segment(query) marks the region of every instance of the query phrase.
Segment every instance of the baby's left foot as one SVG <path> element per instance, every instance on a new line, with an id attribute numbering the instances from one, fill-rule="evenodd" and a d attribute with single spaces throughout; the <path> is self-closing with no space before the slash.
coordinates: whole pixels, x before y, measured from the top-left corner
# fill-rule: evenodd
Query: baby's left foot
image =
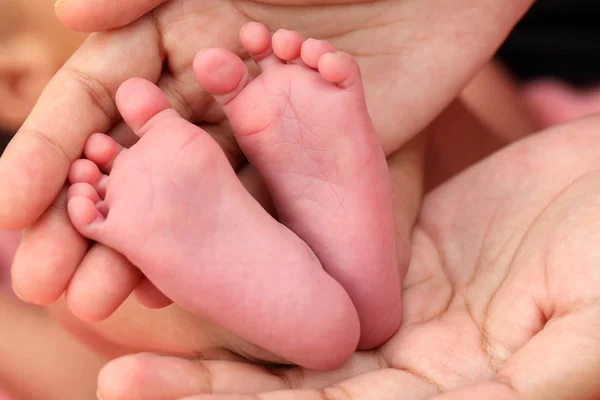
<path id="1" fill-rule="evenodd" d="M 224 328 L 255 345 L 294 363 L 313 369 L 329 369 L 337 367 L 355 351 L 360 332 L 358 315 L 349 295 L 339 283 L 326 273 L 307 245 L 292 232 L 269 215 L 243 186 L 222 150 L 207 132 L 183 119 L 170 105 L 164 94 L 152 83 L 139 79 L 132 79 L 122 85 L 117 94 L 118 108 L 124 120 L 140 140 L 127 150 L 105 134 L 92 135 L 85 146 L 86 158 L 73 163 L 69 174 L 68 211 L 72 223 L 82 235 L 116 250 L 130 260 L 165 295 L 179 306 Z"/>
<path id="2" fill-rule="evenodd" d="M 283 223 L 301 237 L 314 251 L 328 273 L 344 286 L 357 308 L 361 324 L 360 348 L 370 348 L 382 344 L 397 330 L 401 317 L 400 284 L 396 258 L 393 213 L 386 160 L 367 111 L 359 68 L 355 59 L 346 53 L 338 52 L 327 42 L 315 40 L 303 41 L 297 32 L 281 30 L 271 37 L 266 28 L 259 23 L 250 23 L 241 30 L 240 37 L 243 45 L 263 71 L 253 82 L 245 65 L 239 57 L 223 49 L 211 49 L 201 52 L 195 61 L 194 66 L 198 81 L 224 108 L 242 150 L 264 179 Z"/>

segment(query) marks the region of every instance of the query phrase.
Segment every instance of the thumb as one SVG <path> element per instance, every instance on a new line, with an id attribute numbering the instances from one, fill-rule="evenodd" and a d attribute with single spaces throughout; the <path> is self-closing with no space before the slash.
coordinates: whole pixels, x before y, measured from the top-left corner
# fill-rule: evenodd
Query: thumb
<path id="1" fill-rule="evenodd" d="M 57 0 L 55 4 L 55 12 L 58 18 L 65 26 L 76 31 L 86 32 L 103 31 L 123 26 L 132 22 L 159 6 L 168 0 L 129 0 L 125 1 L 119 0 Z"/>

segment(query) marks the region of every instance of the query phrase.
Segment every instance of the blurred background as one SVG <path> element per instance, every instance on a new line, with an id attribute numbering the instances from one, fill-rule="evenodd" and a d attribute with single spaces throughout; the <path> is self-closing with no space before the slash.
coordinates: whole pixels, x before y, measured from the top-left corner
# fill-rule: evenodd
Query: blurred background
<path id="1" fill-rule="evenodd" d="M 600 77 L 600 24 L 597 20 L 600 16 L 600 2 L 592 0 L 538 0 L 509 37 L 499 52 L 498 57 L 519 80 L 528 80 L 544 77 L 557 78 L 581 87 L 597 84 Z"/>
<path id="2" fill-rule="evenodd" d="M 495 79 L 502 79 L 522 100 L 522 104 L 538 127 L 549 126 L 600 111 L 600 25 L 596 18 L 600 17 L 600 3 L 596 0 L 538 0 L 531 10 L 514 30 L 499 51 L 496 64 L 491 65 Z M 9 399 L 8 391 L 19 394 L 24 399 L 64 400 L 94 398 L 95 375 L 102 362 L 98 356 L 72 339 L 40 309 L 23 304 L 11 293 L 9 271 L 13 252 L 19 239 L 19 233 L 0 232 L 0 400 Z M 0 0 L 0 152 L 4 148 L 27 115 L 47 82 L 85 38 L 82 34 L 74 33 L 61 26 L 54 17 L 52 0 Z M 478 103 L 492 107 L 495 95 L 485 77 L 479 89 Z"/>

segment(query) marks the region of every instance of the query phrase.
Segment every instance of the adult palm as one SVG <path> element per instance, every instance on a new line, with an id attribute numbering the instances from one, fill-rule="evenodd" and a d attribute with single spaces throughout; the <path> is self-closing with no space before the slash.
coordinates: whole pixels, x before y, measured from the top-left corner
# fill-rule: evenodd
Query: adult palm
<path id="1" fill-rule="evenodd" d="M 553 129 L 513 144 L 472 167 L 433 191 L 426 197 L 412 240 L 412 257 L 404 286 L 403 326 L 389 342 L 376 351 L 359 353 L 344 367 L 332 373 L 319 373 L 293 368 L 275 371 L 245 364 L 220 361 L 192 361 L 143 355 L 124 358 L 109 364 L 100 376 L 100 391 L 104 399 L 160 399 L 199 395 L 189 399 L 221 399 L 219 393 L 240 394 L 221 398 L 247 400 L 258 392 L 260 400 L 309 399 L 347 400 L 412 399 L 491 399 L 597 399 L 600 395 L 600 254 L 598 250 L 600 226 L 600 161 L 598 154 L 600 117 Z"/>
<path id="2" fill-rule="evenodd" d="M 384 0 L 350 4 L 295 6 L 284 0 L 267 4 L 244 0 L 142 0 L 128 2 L 105 0 L 65 0 L 57 6 L 64 20 L 74 21 L 87 11 L 88 18 L 79 18 L 93 28 L 122 25 L 158 5 L 164 3 L 129 25 L 90 38 L 48 85 L 35 108 L 0 161 L 0 227 L 11 229 L 28 228 L 14 262 L 13 271 L 14 286 L 24 299 L 39 304 L 47 304 L 57 299 L 70 284 L 67 299 L 72 305 L 83 304 L 87 309 L 73 310 L 80 316 L 95 319 L 104 318 L 116 308 L 139 280 L 139 272 L 113 251 L 97 244 L 92 247 L 72 228 L 64 208 L 64 196 L 60 196 L 70 163 L 80 156 L 85 140 L 91 133 L 109 131 L 122 142 L 131 144 L 131 137 L 119 118 L 114 102 L 114 94 L 120 83 L 135 75 L 157 82 L 180 113 L 189 120 L 206 126 L 225 149 L 236 167 L 244 160 L 228 131 L 221 112 L 195 82 L 191 66 L 194 55 L 201 49 L 216 46 L 228 48 L 243 56 L 237 37 L 238 29 L 249 20 L 261 21 L 271 29 L 282 27 L 297 29 L 307 36 L 330 39 L 335 45 L 356 55 L 363 71 L 369 108 L 387 154 L 394 152 L 415 135 L 441 111 L 490 56 L 533 0 L 519 0 L 508 3 L 493 0 L 446 1 Z M 398 231 L 406 249 L 414 216 L 404 215 Z M 405 187 L 406 196 L 414 196 L 418 189 Z M 407 250 L 400 253 L 408 258 Z"/>

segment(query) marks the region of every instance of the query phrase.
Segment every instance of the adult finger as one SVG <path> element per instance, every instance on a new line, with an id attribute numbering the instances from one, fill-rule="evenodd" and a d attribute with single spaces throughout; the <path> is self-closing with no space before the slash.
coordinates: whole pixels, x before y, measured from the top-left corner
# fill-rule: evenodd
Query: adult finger
<path id="1" fill-rule="evenodd" d="M 484 67 L 462 92 L 460 97 L 462 101 L 469 110 L 478 115 L 482 123 L 494 131 L 495 135 L 503 142 L 511 142 L 538 131 L 542 128 L 526 104 L 519 86 L 508 71 L 496 62 L 491 62 Z M 495 94 L 490 97 L 490 93 Z"/>
<path id="2" fill-rule="evenodd" d="M 57 299 L 63 292 L 88 248 L 88 243 L 74 230 L 64 209 L 64 198 L 59 199 L 49 208 L 63 186 L 71 163 L 80 156 L 86 139 L 91 133 L 107 131 L 117 117 L 114 95 L 121 82 L 135 75 L 157 80 L 161 72 L 162 58 L 157 45 L 158 35 L 152 22 L 142 18 L 136 26 L 111 34 L 93 35 L 47 86 L 38 103 L 0 160 L 0 226 L 9 229 L 22 229 L 33 224 L 25 234 L 13 263 L 14 285 L 24 300 L 40 304 L 47 304 Z"/>
<path id="3" fill-rule="evenodd" d="M 426 156 L 425 181 L 426 193 L 475 163 L 503 147 L 506 143 L 480 121 L 480 116 L 469 111 L 461 101 L 455 101 L 427 128 L 428 142 Z"/>
<path id="4" fill-rule="evenodd" d="M 248 364 L 220 361 L 211 361 L 191 360 L 147 354 L 139 354 L 134 356 L 127 356 L 108 363 L 101 372 L 98 379 L 98 396 L 104 400 L 118 400 L 123 399 L 138 400 L 173 399 L 190 395 L 204 393 L 250 393 L 259 392 L 267 388 L 281 389 L 286 388 L 285 381 L 273 374 L 267 373 L 265 369 Z"/>
<path id="5" fill-rule="evenodd" d="M 123 26 L 129 24 L 168 0 L 130 0 L 126 1 L 118 0 L 58 0 L 55 4 L 55 12 L 60 21 L 69 28 L 77 31 L 86 32 L 90 32 L 103 31 Z"/>
<path id="6" fill-rule="evenodd" d="M 21 242 L 13 259 L 12 274 L 13 287 L 16 294 L 23 300 L 36 304 L 44 305 L 54 302 L 64 291 L 75 269 L 87 251 L 89 246 L 88 241 L 81 236 L 68 221 L 66 209 L 66 190 L 64 190 L 50 209 L 41 216 L 37 224 L 24 231 Z"/>
<path id="7" fill-rule="evenodd" d="M 68 285 L 66 296 L 67 305 L 73 314 L 84 321 L 98 321 L 108 318 L 126 299 L 131 293 L 140 279 L 141 272 L 136 268 L 123 256 L 112 249 L 97 243 L 95 243 L 87 254 L 73 275 Z"/>
<path id="8" fill-rule="evenodd" d="M 390 369 L 382 369 L 364 374 L 332 385 L 308 390 L 295 390 L 273 391 L 256 395 L 200 395 L 181 398 L 178 400 L 293 400 L 369 400 L 392 399 L 428 399 L 440 392 L 438 387 L 419 376 L 406 370 Z"/>
<path id="9" fill-rule="evenodd" d="M 510 359 L 498 373 L 494 380 L 467 387 L 460 390 L 435 397 L 431 400 L 478 400 L 482 398 L 494 400 L 549 399 L 560 400 L 583 399 L 594 399 L 600 397 L 600 382 L 597 377 L 600 370 L 600 343 L 598 318 L 600 314 L 600 307 L 596 304 L 583 305 L 575 313 L 560 317 L 548 323 L 545 329 L 539 333 Z"/>
<path id="10" fill-rule="evenodd" d="M 372 371 L 381 367 L 377 358 L 368 353 L 356 354 L 344 367 L 332 372 L 316 372 L 294 368 L 272 369 L 242 362 L 193 360 L 147 354 L 140 354 L 121 358 L 108 363 L 100 373 L 98 383 L 98 391 L 103 400 L 116 400 L 125 398 L 135 400 L 169 399 L 205 393 L 250 394 L 267 391 L 306 388 L 321 388 L 359 374 Z"/>
<path id="11" fill-rule="evenodd" d="M 496 381 L 511 390 L 515 394 L 514 398 L 550 398 L 561 400 L 580 398 L 598 398 L 600 394 L 600 382 L 597 377 L 600 370 L 600 338 L 597 334 L 600 330 L 599 318 L 600 314 L 600 306 L 597 302 L 589 304 L 581 304 L 570 314 L 563 316 L 556 315 L 546 325 L 545 329 L 536 335 L 532 340 L 510 359 L 498 373 Z"/>
<path id="12" fill-rule="evenodd" d="M 123 26 L 134 21 L 169 0 L 131 0 L 127 1 L 115 0 L 57 0 L 55 4 L 55 11 L 57 16 L 62 23 L 73 30 L 84 32 L 90 32 L 103 31 Z M 308 4 L 357 3 L 365 0 L 314 0 L 310 1 L 302 0 L 290 0 L 287 5 L 297 5 L 304 6 Z M 263 3 L 281 4 L 281 2 L 268 0 Z"/>
<path id="13" fill-rule="evenodd" d="M 94 35 L 82 46 L 49 83 L 32 112 L 11 142 L 0 160 L 0 227 L 15 230 L 22 229 L 32 224 L 48 207 L 56 197 L 65 181 L 70 164 L 81 155 L 84 142 L 92 132 L 106 132 L 117 117 L 117 112 L 114 102 L 114 94 L 121 83 L 130 77 L 137 76 L 156 81 L 161 74 L 163 57 L 158 46 L 158 35 L 154 23 L 145 17 L 133 26 L 113 33 Z"/>
<path id="14" fill-rule="evenodd" d="M 201 395 L 185 398 L 180 400 L 277 400 L 347 400 L 351 399 L 376 400 L 387 398 L 404 398 L 428 400 L 478 400 L 483 398 L 494 400 L 550 399 L 561 400 L 597 398 L 600 394 L 600 382 L 597 377 L 600 366 L 600 340 L 598 336 L 598 317 L 600 313 L 600 306 L 594 303 L 583 305 L 573 313 L 558 317 L 550 323 L 529 342 L 504 364 L 493 380 L 474 384 L 448 393 L 440 393 L 442 389 L 415 373 L 411 373 L 407 370 L 398 370 L 386 369 L 359 376 L 326 388 L 318 390 L 284 391 L 265 393 L 258 396 L 237 396 Z"/>

